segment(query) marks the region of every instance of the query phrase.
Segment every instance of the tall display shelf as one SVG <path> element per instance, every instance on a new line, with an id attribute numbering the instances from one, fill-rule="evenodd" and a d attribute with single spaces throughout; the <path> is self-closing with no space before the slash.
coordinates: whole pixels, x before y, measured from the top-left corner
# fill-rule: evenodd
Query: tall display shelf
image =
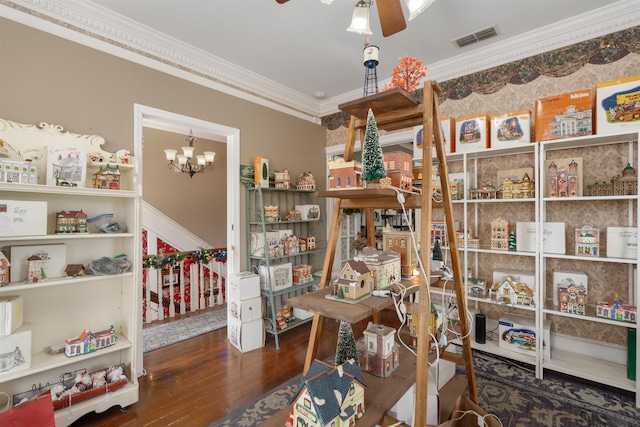
<path id="1" fill-rule="evenodd" d="M 312 317 L 296 318 L 286 323 L 286 328 L 280 330 L 276 321 L 277 313 L 287 304 L 289 298 L 308 292 L 318 287 L 319 279 L 315 273 L 312 279 L 307 278 L 302 284 L 281 283 L 280 275 L 266 273 L 290 264 L 292 268 L 303 265 L 309 265 L 316 271 L 322 258 L 326 244 L 324 218 L 324 214 L 312 191 L 304 190 L 254 187 L 246 189 L 247 201 L 247 232 L 249 241 L 247 247 L 249 264 L 249 269 L 261 274 L 261 293 L 267 307 L 264 314 L 266 332 L 274 336 L 276 349 L 279 349 L 279 335 L 300 325 L 311 321 Z M 291 234 L 299 238 L 312 237 L 315 241 L 315 248 L 293 253 L 269 253 L 269 245 Z M 286 220 L 287 211 L 294 210 L 297 205 L 314 205 L 318 207 L 318 216 L 314 219 L 300 219 Z M 275 208 L 276 216 L 265 215 L 265 208 Z"/>
<path id="2" fill-rule="evenodd" d="M 137 356 L 139 347 L 138 325 L 141 318 L 140 295 L 141 242 L 139 224 L 140 192 L 136 180 L 137 168 L 132 164 L 119 166 L 121 177 L 121 190 L 52 186 L 37 184 L 0 183 L 0 205 L 12 200 L 18 206 L 27 202 L 44 202 L 38 221 L 46 221 L 46 235 L 12 235 L 10 224 L 4 221 L 0 241 L 0 247 L 7 251 L 12 269 L 27 261 L 10 258 L 11 247 L 30 246 L 46 249 L 46 245 L 64 245 L 65 264 L 82 264 L 86 267 L 90 262 L 101 258 L 126 254 L 131 266 L 125 273 L 110 275 L 84 275 L 76 277 L 48 277 L 33 283 L 27 283 L 23 280 L 11 282 L 0 288 L 0 297 L 19 295 L 23 300 L 23 319 L 31 328 L 31 363 L 27 369 L 19 365 L 0 373 L 0 390 L 11 395 L 31 390 L 36 387 L 60 382 L 63 374 L 85 369 L 92 372 L 123 364 L 128 381 L 124 386 L 108 394 L 103 393 L 55 411 L 56 426 L 67 426 L 89 411 L 102 412 L 114 406 L 125 408 L 138 401 Z M 27 155 L 42 152 L 48 144 L 81 147 L 103 153 L 99 146 L 105 141 L 97 136 L 79 135 L 63 132 L 61 127 L 43 124 L 38 127 L 3 120 L 0 135 L 14 160 L 20 159 L 16 153 Z M 114 220 L 127 226 L 128 232 L 109 234 L 91 232 L 72 234 L 56 233 L 56 212 L 81 210 L 90 217 L 105 213 L 113 213 Z M 49 354 L 48 349 L 63 344 L 68 339 L 80 336 L 88 325 L 95 332 L 114 327 L 117 335 L 117 344 L 89 353 L 68 358 L 64 353 Z M 91 177 L 102 165 L 89 165 L 86 169 L 88 186 L 91 186 Z M 40 182 L 44 180 L 47 167 L 39 167 Z"/>
<path id="3" fill-rule="evenodd" d="M 637 250 L 626 257 L 614 256 L 615 250 L 624 248 L 623 242 L 614 243 L 607 238 L 608 227 L 633 227 L 633 237 L 637 239 L 637 229 L 639 222 L 639 199 L 637 194 L 591 195 L 589 187 L 597 183 L 610 183 L 613 177 L 620 176 L 627 165 L 638 168 L 638 133 L 627 133 L 614 135 L 597 135 L 544 142 L 540 142 L 540 183 L 540 221 L 564 221 L 567 226 L 566 238 L 567 250 L 565 254 L 545 253 L 540 242 L 541 262 L 541 289 L 539 305 L 542 309 L 537 326 L 546 318 L 553 321 L 552 343 L 558 343 L 552 350 L 550 359 L 541 359 L 543 368 L 572 375 L 636 393 L 636 406 L 640 406 L 640 389 L 638 381 L 630 380 L 627 375 L 626 346 L 612 343 L 627 342 L 627 329 L 637 329 L 637 319 L 628 322 L 596 316 L 596 303 L 608 302 L 617 294 L 624 304 L 640 306 L 636 274 L 639 260 Z M 554 283 L 554 271 L 580 272 L 587 275 L 587 293 L 585 314 L 573 314 L 561 310 L 562 303 L 556 302 L 558 284 Z M 568 160 L 575 161 L 579 166 L 575 178 L 579 184 L 576 197 L 552 197 L 549 188 L 549 166 L 552 161 L 556 166 Z M 598 250 L 594 257 L 576 253 L 575 227 L 582 227 L 587 224 L 599 230 Z M 640 358 L 636 355 L 635 366 L 640 365 Z M 638 341 L 626 344 L 637 347 Z M 544 236 L 539 235 L 538 243 Z M 582 330 L 581 336 L 575 336 Z"/>
<path id="4" fill-rule="evenodd" d="M 492 237 L 491 222 L 499 218 L 508 221 L 509 232 L 516 232 L 517 222 L 526 222 L 534 225 L 538 223 L 538 197 L 534 197 L 494 198 L 471 197 L 467 188 L 464 199 L 456 203 L 456 209 L 462 209 L 462 230 L 464 238 L 460 246 L 462 253 L 465 276 L 465 292 L 468 304 L 478 312 L 491 314 L 490 318 L 513 312 L 529 317 L 537 322 L 537 297 L 539 261 L 538 253 L 532 249 L 530 251 L 501 249 L 492 246 L 491 241 Z M 499 175 L 511 174 L 521 179 L 525 172 L 537 186 L 538 156 L 537 144 L 532 143 L 516 144 L 511 147 L 489 149 L 477 152 L 463 153 L 462 161 L 463 173 L 473 177 L 478 187 L 490 182 L 496 187 L 500 187 Z M 498 297 L 490 298 L 488 289 L 493 284 L 493 271 L 514 272 L 514 279 L 519 280 L 521 272 L 526 272 L 534 280 L 529 284 L 533 295 L 526 301 L 505 301 Z M 489 334 L 484 345 L 472 340 L 473 348 L 536 365 L 536 355 L 534 351 L 529 355 L 506 350 L 499 346 L 499 338 L 496 334 Z M 477 295 L 471 292 L 472 282 L 476 279 L 485 280 L 487 288 L 484 295 Z M 496 329 L 497 325 L 490 321 L 486 331 Z M 541 375 L 539 368 L 536 374 Z M 477 239 L 477 243 L 470 240 Z"/>
<path id="5" fill-rule="evenodd" d="M 366 97 L 339 107 L 351 116 L 344 156 L 346 162 L 351 161 L 358 131 L 363 139 L 368 109 L 373 110 L 379 130 L 398 130 L 422 124 L 425 129 L 425 135 L 434 135 L 434 143 L 437 148 L 439 169 L 446 172 L 440 177 L 444 191 L 442 204 L 433 201 L 430 186 L 425 186 L 422 194 L 403 193 L 401 198 L 394 190 L 386 188 L 371 188 L 321 192 L 319 196 L 335 198 L 321 282 L 319 290 L 290 299 L 292 306 L 315 312 L 305 362 L 305 374 L 315 357 L 324 317 L 331 318 L 353 323 L 372 317 L 374 322 L 380 323 L 380 311 L 393 305 L 392 298 L 372 296 L 357 303 L 348 305 L 325 297 L 331 290 L 330 275 L 340 232 L 341 210 L 346 209 L 365 209 L 369 246 L 374 245 L 374 232 L 373 209 L 401 209 L 401 199 L 406 209 L 422 209 L 420 241 L 425 241 L 430 238 L 432 208 L 443 208 L 449 239 L 453 241 L 451 258 L 454 274 L 454 289 L 462 310 L 466 309 L 459 257 L 455 235 L 450 189 L 448 182 L 442 133 L 433 131 L 432 123 L 439 123 L 439 109 L 437 100 L 438 84 L 426 80 L 424 87 L 424 103 L 420 103 L 408 93 L 399 88 Z M 358 420 L 358 425 L 369 426 L 379 425 L 385 412 L 416 382 L 414 426 L 426 425 L 427 382 L 428 378 L 429 338 L 422 334 L 418 336 L 415 369 L 408 352 L 401 352 L 406 361 L 401 363 L 399 369 L 385 380 L 364 373 L 368 387 L 365 393 L 365 415 Z M 420 296 L 418 303 L 406 302 L 407 312 L 418 315 L 419 330 L 429 330 L 431 310 L 427 279 L 430 283 L 432 279 L 421 274 L 407 285 L 416 285 Z M 461 327 L 463 334 L 463 355 L 455 361 L 465 364 L 470 398 L 477 402 L 477 396 L 469 336 L 469 326 L 466 318 L 461 318 Z M 285 420 L 288 413 L 286 408 L 271 419 L 266 425 L 276 425 Z M 421 263 L 426 271 L 430 271 L 430 251 L 421 251 Z M 431 153 L 432 143 L 431 138 L 425 138 L 423 152 Z"/>

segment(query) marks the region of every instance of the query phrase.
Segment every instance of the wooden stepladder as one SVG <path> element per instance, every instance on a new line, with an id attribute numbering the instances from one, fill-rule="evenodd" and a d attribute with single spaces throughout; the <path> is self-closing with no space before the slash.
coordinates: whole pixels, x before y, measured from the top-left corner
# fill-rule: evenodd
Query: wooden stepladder
<path id="1" fill-rule="evenodd" d="M 432 209 L 443 208 L 454 278 L 453 283 L 459 312 L 466 313 L 466 303 L 460 258 L 454 221 L 452 200 L 447 168 L 437 95 L 440 91 L 438 84 L 429 80 L 424 83 L 423 103 L 419 103 L 407 92 L 398 88 L 340 105 L 340 109 L 351 115 L 344 155 L 345 162 L 352 161 L 357 132 L 363 142 L 367 115 L 369 108 L 373 110 L 378 129 L 389 131 L 404 129 L 419 125 L 423 125 L 423 159 L 432 159 L 432 147 L 435 146 L 437 166 L 439 171 L 442 201 L 434 201 L 432 197 L 434 184 L 431 179 L 423 179 L 422 194 L 403 193 L 405 208 L 410 209 L 421 209 L 420 238 L 424 248 L 430 248 L 425 242 L 431 242 Z M 368 241 L 375 248 L 373 209 L 396 209 L 400 207 L 396 192 L 390 189 L 376 188 L 370 189 L 321 192 L 317 195 L 335 198 L 321 280 L 319 294 L 330 285 L 332 267 L 340 232 L 341 213 L 343 209 L 365 209 Z M 418 327 L 417 356 L 415 376 L 416 391 L 414 426 L 426 426 L 426 419 L 429 349 L 431 342 L 429 331 L 431 307 L 428 285 L 430 278 L 421 272 L 418 281 L 419 303 L 405 303 L 409 313 L 418 315 Z M 305 362 L 304 374 L 308 370 L 316 355 L 324 316 L 344 320 L 346 315 L 333 305 L 323 302 L 321 298 L 314 301 L 315 306 L 302 307 L 315 311 Z M 477 403 L 477 395 L 467 317 L 463 314 L 460 318 L 462 335 L 463 357 L 453 356 L 448 359 L 465 365 L 468 381 L 468 388 L 471 400 Z M 362 315 L 353 314 L 350 318 L 356 320 L 373 316 L 374 323 L 380 323 L 380 311 L 391 304 L 390 299 L 373 297 L 360 303 L 363 307 L 349 307 L 352 312 L 359 311 Z M 428 276 L 430 271 L 430 250 L 423 250 L 420 254 L 422 269 Z M 426 164 L 424 170 L 425 177 L 430 177 L 430 165 Z M 304 296 L 298 300 L 304 304 Z"/>

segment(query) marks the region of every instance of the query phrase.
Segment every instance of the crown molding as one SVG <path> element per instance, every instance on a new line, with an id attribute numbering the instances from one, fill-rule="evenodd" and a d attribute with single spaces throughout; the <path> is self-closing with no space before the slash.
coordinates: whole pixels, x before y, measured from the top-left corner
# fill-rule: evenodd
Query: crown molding
<path id="1" fill-rule="evenodd" d="M 193 47 L 91 3 L 73 0 L 0 0 L 2 16 L 79 43 L 249 101 L 319 124 L 320 118 L 338 111 L 338 105 L 362 97 L 360 88 L 323 101 L 319 101 L 201 50 Z M 462 54 L 445 61 L 429 64 L 429 79 L 442 82 L 556 49 L 635 26 L 640 22 L 640 3 L 636 0 L 623 0 L 616 3 L 498 43 Z"/>

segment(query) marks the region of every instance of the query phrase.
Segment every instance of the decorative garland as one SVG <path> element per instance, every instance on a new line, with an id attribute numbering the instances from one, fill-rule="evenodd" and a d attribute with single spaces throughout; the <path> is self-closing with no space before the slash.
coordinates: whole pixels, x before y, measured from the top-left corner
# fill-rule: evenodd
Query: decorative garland
<path id="1" fill-rule="evenodd" d="M 171 254 L 162 254 L 150 255 L 143 260 L 143 268 L 151 268 L 160 269 L 171 268 L 188 259 L 192 259 L 196 262 L 203 264 L 207 264 L 213 260 L 219 262 L 226 263 L 227 255 L 226 249 L 200 249 L 189 252 L 178 252 Z"/>

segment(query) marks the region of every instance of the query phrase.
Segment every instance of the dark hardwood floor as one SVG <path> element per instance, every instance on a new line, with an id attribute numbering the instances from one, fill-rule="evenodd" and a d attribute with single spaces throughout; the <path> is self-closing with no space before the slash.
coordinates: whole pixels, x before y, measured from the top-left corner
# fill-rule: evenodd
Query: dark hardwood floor
<path id="1" fill-rule="evenodd" d="M 228 342 L 225 328 L 161 349 L 144 354 L 144 367 L 147 375 L 140 378 L 140 399 L 125 412 L 116 407 L 100 414 L 93 413 L 85 415 L 72 425 L 77 426 L 97 426 L 104 427 L 127 426 L 205 426 L 239 408 L 290 378 L 302 372 L 311 325 L 311 322 L 280 334 L 280 350 L 275 350 L 274 336 L 267 334 L 265 347 L 243 354 Z M 337 340 L 338 322 L 325 318 L 317 356 L 320 360 L 334 353 Z M 389 325 L 398 324 L 395 312 L 386 310 L 383 314 L 383 323 Z M 356 337 L 361 336 L 368 322 L 364 321 L 352 326 Z"/>

